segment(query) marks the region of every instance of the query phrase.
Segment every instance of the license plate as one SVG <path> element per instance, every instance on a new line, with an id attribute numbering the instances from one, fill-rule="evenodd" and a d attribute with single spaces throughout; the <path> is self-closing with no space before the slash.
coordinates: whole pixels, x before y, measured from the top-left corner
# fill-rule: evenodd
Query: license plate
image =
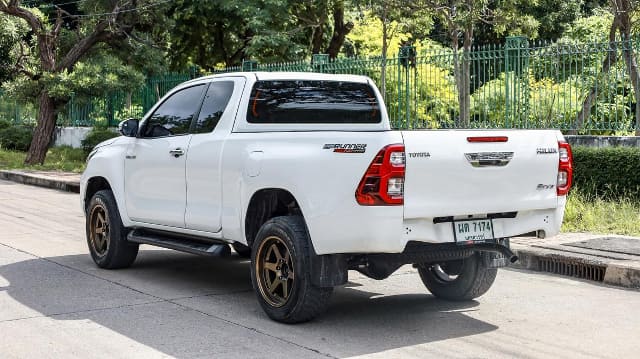
<path id="1" fill-rule="evenodd" d="M 494 239 L 493 230 L 493 224 L 491 219 L 478 219 L 480 220 L 475 220 L 453 221 L 453 228 L 455 240 L 458 244 L 464 244 L 476 242 L 483 242 Z"/>

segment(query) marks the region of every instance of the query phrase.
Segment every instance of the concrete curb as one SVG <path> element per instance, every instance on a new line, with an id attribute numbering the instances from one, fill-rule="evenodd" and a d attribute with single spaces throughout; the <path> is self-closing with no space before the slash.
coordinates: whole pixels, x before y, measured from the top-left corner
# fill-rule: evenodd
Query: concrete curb
<path id="1" fill-rule="evenodd" d="M 56 177 L 21 171 L 5 170 L 0 170 L 0 179 L 2 179 L 28 185 L 32 185 L 42 187 L 60 190 L 75 193 L 80 193 L 80 186 L 79 181 L 57 178 Z"/>
<path id="2" fill-rule="evenodd" d="M 611 258 L 604 256 L 589 255 L 581 253 L 565 252 L 558 250 L 532 247 L 518 246 L 512 246 L 512 250 L 519 257 L 519 261 L 512 265 L 513 267 L 523 269 L 542 272 L 547 272 L 541 269 L 540 261 L 550 259 L 596 266 L 605 268 L 604 276 L 602 282 L 609 285 L 618 286 L 629 288 L 640 288 L 640 262 L 631 260 L 622 260 Z"/>

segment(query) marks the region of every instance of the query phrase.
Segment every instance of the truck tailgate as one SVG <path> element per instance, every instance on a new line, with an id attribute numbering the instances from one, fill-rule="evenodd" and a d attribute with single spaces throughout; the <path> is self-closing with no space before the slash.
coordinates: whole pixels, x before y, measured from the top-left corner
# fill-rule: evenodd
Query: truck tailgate
<path id="1" fill-rule="evenodd" d="M 406 170 L 404 188 L 404 219 L 441 217 L 518 211 L 553 208 L 557 207 L 556 185 L 558 168 L 558 139 L 555 131 L 517 130 L 510 131 L 434 130 L 428 131 L 402 131 L 406 155 Z"/>

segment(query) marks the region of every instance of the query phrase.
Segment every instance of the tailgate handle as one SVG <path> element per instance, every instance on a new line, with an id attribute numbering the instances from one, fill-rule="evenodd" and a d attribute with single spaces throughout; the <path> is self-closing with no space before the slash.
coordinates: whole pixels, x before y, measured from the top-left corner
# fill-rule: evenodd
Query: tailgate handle
<path id="1" fill-rule="evenodd" d="M 474 167 L 499 167 L 506 166 L 510 161 L 513 157 L 514 153 L 512 152 L 477 152 L 475 153 L 465 153 L 465 156 L 469 163 Z"/>

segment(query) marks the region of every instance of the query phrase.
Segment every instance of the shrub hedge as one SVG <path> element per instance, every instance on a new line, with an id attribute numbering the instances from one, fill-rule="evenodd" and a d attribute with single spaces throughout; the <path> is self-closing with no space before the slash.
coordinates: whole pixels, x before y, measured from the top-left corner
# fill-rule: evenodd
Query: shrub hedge
<path id="1" fill-rule="evenodd" d="M 23 151 L 23 152 L 28 150 L 30 146 L 32 140 L 32 136 L 33 128 L 26 126 L 15 126 L 11 125 L 3 128 L 4 123 L 0 123 L 0 148 L 12 150 Z"/>
<path id="2" fill-rule="evenodd" d="M 587 196 L 609 199 L 629 198 L 635 200 L 640 200 L 640 148 L 627 147 L 594 148 L 588 147 L 573 147 L 574 165 L 574 188 Z"/>
<path id="3" fill-rule="evenodd" d="M 81 142 L 84 152 L 88 155 L 96 145 L 111 138 L 119 136 L 120 134 L 109 129 L 105 128 L 94 127 Z"/>

